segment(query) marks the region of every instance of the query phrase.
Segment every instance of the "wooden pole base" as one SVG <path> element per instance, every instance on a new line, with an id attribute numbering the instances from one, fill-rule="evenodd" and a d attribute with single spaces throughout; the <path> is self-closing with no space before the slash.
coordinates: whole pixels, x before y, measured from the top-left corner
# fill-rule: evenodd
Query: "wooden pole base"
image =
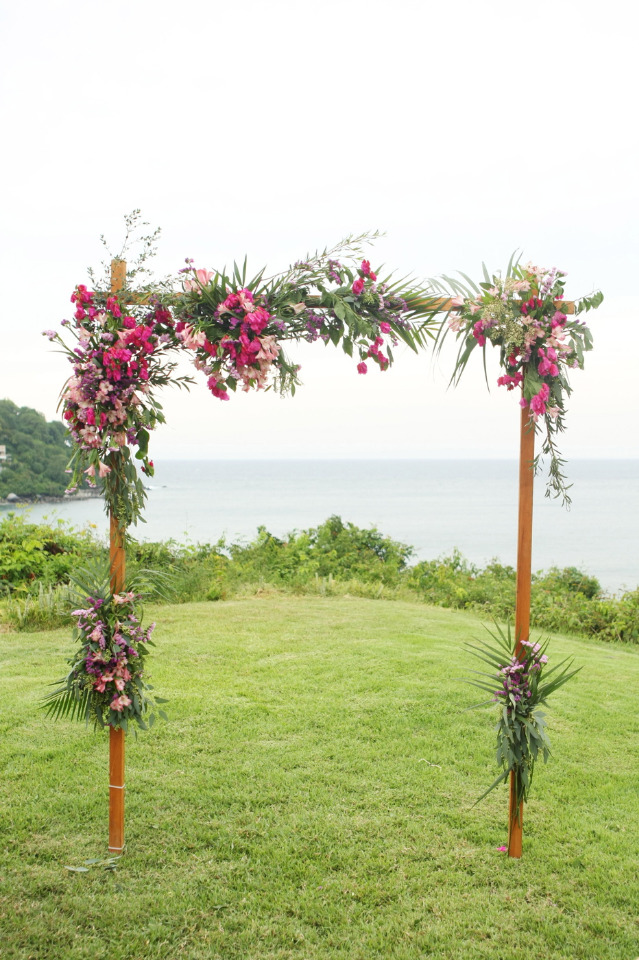
<path id="1" fill-rule="evenodd" d="M 510 780 L 509 813 L 508 856 L 515 858 L 521 858 L 522 854 L 523 830 L 523 802 L 520 803 L 517 817 L 516 802 L 515 777 L 511 771 Z"/>
<path id="2" fill-rule="evenodd" d="M 124 836 L 125 784 L 124 780 L 125 762 L 125 735 L 123 730 L 110 727 L 109 800 L 109 852 L 119 854 L 123 852 L 125 843 Z"/>

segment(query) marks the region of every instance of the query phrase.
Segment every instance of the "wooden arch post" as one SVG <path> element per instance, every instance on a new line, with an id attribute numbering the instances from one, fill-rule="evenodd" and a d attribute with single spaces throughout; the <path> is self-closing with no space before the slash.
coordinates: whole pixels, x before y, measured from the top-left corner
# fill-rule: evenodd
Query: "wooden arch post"
<path id="1" fill-rule="evenodd" d="M 530 407 L 521 408 L 520 433 L 518 523 L 515 622 L 516 645 L 514 653 L 518 658 L 523 648 L 523 641 L 529 641 L 531 592 L 534 475 L 535 438 L 535 424 L 530 415 Z M 515 775 L 511 771 L 510 780 L 508 831 L 508 856 L 521 859 L 523 835 L 523 802 L 517 804 Z M 441 312 L 450 312 L 456 305 L 450 297 L 431 301 L 431 306 Z M 575 302 L 557 301 L 555 306 L 568 314 L 575 314 Z"/>
<path id="2" fill-rule="evenodd" d="M 124 833 L 125 811 L 125 730 L 110 727 L 109 798 L 109 852 L 119 854 L 123 852 L 125 844 Z M 110 514 L 110 580 L 111 592 L 115 594 L 122 591 L 125 583 L 125 561 L 124 532 L 112 507 Z M 126 262 L 119 260 L 111 260 L 111 293 L 117 293 L 124 288 L 126 279 Z"/>
<path id="3" fill-rule="evenodd" d="M 518 535 L 516 585 L 515 628 L 516 645 L 514 654 L 518 657 L 522 649 L 522 642 L 529 639 L 532 562 L 532 536 L 534 473 L 534 449 L 535 425 L 530 416 L 530 411 L 527 406 L 521 409 L 519 477 Z M 510 781 L 508 844 L 508 856 L 519 859 L 522 855 L 523 801 L 517 804 L 515 774 L 511 771 Z"/>

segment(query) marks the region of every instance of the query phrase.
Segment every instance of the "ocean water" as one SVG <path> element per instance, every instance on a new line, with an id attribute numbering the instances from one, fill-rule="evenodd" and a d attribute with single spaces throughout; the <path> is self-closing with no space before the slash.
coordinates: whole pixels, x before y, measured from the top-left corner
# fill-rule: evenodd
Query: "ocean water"
<path id="1" fill-rule="evenodd" d="M 149 482 L 146 522 L 132 532 L 140 539 L 173 539 L 179 542 L 214 542 L 224 534 L 228 540 L 251 539 L 261 524 L 280 538 L 291 530 L 316 526 L 334 513 L 362 527 L 374 525 L 385 534 L 414 546 L 416 559 L 432 559 L 458 549 L 471 561 L 482 565 L 493 558 L 514 566 L 516 558 L 518 471 L 517 461 L 423 460 L 245 461 L 167 461 L 156 464 L 156 475 Z M 544 479 L 536 481 L 534 514 L 533 569 L 574 565 L 599 579 L 604 589 L 614 593 L 639 585 L 639 460 L 603 461 L 572 461 L 567 465 L 573 502 L 570 511 L 544 496 Z M 60 517 L 79 527 L 92 522 L 105 537 L 109 528 L 100 499 L 70 503 L 39 505 L 29 509 L 33 519 Z"/>

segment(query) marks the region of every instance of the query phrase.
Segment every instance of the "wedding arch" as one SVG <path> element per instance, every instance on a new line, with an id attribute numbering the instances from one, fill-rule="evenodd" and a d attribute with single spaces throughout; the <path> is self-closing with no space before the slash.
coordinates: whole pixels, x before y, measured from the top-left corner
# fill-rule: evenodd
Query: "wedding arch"
<path id="1" fill-rule="evenodd" d="M 534 761 L 547 742 L 535 739 L 534 701 L 520 704 L 522 690 L 537 669 L 540 676 L 547 659 L 541 646 L 530 641 L 530 605 L 533 481 L 540 459 L 535 457 L 535 431 L 546 428 L 542 452 L 550 457 L 548 492 L 568 498 L 555 441 L 563 426 L 569 367 L 583 367 L 583 353 L 593 345 L 587 326 L 576 317 L 602 302 L 598 293 L 574 303 L 563 301 L 563 273 L 511 262 L 504 277 L 487 275 L 479 285 L 444 277 L 424 287 L 377 277 L 361 248 L 371 237 L 363 235 L 296 263 L 282 274 L 265 279 L 263 270 L 249 279 L 245 264 L 229 273 L 196 269 L 190 260 L 181 272 L 181 292 L 162 286 L 135 291 L 128 288 L 126 260 L 112 259 L 108 292 L 77 285 L 71 299 L 75 309 L 73 321 L 62 321 L 78 344 L 70 347 L 57 331 L 45 334 L 62 345 L 74 369 L 62 392 L 63 411 L 73 442 L 71 492 L 85 479 L 91 485 L 101 480 L 110 522 L 110 566 L 106 584 L 87 583 L 85 605 L 74 612 L 80 648 L 69 662 L 72 670 L 43 704 L 49 715 L 90 721 L 110 729 L 109 804 L 109 852 L 120 853 L 124 850 L 125 736 L 131 722 L 146 730 L 161 702 L 144 680 L 144 666 L 154 624 L 144 630 L 136 610 L 137 592 L 126 583 L 126 531 L 141 518 L 146 495 L 135 461 L 147 477 L 154 473 L 149 451 L 150 431 L 165 418 L 154 391 L 170 383 L 187 387 L 191 378 L 174 376 L 176 351 L 187 352 L 214 397 L 225 402 L 236 388 L 295 392 L 299 369 L 283 350 L 287 342 L 320 341 L 340 346 L 357 364 L 358 374 L 367 374 L 370 364 L 384 371 L 393 363 L 393 350 L 401 341 L 416 352 L 433 342 L 436 350 L 451 332 L 461 343 L 451 382 L 458 382 L 474 349 L 498 345 L 504 374 L 497 383 L 521 392 L 519 499 L 515 635 L 510 661 L 496 664 L 504 686 L 496 692 L 494 675 L 473 683 L 503 698 L 503 770 L 493 786 L 510 777 L 508 855 L 522 856 L 522 813 Z M 573 675 L 567 667 L 540 691 L 550 693 Z M 513 733 L 522 740 L 511 751 Z M 485 662 L 487 651 L 475 649 Z"/>

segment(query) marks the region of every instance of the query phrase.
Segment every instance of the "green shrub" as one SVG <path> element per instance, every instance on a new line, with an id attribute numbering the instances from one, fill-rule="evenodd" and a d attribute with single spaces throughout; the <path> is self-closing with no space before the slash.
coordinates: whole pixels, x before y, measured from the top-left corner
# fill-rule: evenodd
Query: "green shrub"
<path id="1" fill-rule="evenodd" d="M 413 549 L 382 534 L 376 528 L 362 529 L 334 515 L 318 527 L 292 533 L 280 539 L 261 526 L 251 543 L 179 544 L 174 541 L 127 543 L 127 575 L 144 577 L 147 570 L 161 574 L 150 580 L 149 598 L 162 602 L 218 601 L 234 596 L 274 590 L 311 595 L 345 595 L 372 598 L 416 598 L 432 605 L 477 611 L 483 616 L 506 622 L 514 620 L 516 577 L 515 569 L 493 560 L 483 569 L 465 559 L 457 549 L 449 555 L 408 566 Z M 11 514 L 0 525 L 0 587 L 11 599 L 3 604 L 5 621 L 17 628 L 53 625 L 61 621 L 58 585 L 64 585 L 73 566 L 105 550 L 88 531 L 78 533 L 59 522 L 57 527 L 27 523 L 24 517 Z M 554 568 L 534 575 L 531 592 L 531 623 L 535 629 L 570 632 L 612 641 L 639 643 L 639 588 L 618 598 L 605 596 L 597 579 L 574 567 Z"/>
<path id="2" fill-rule="evenodd" d="M 61 520 L 54 526 L 47 523 L 30 523 L 25 515 L 10 512 L 0 522 L 0 589 L 6 594 L 18 589 L 28 590 L 33 586 L 37 594 L 38 585 L 53 585 L 66 583 L 70 572 L 78 563 L 104 552 L 106 548 L 97 541 L 91 530 L 78 531 L 68 526 Z"/>
<path id="3" fill-rule="evenodd" d="M 257 539 L 247 545 L 233 544 L 229 548 L 235 571 L 241 572 L 242 580 L 261 580 L 292 587 L 311 586 L 317 577 L 331 576 L 338 581 L 357 580 L 367 583 L 375 582 L 390 586 L 398 585 L 414 549 L 381 534 L 376 528 L 361 529 L 351 523 L 344 523 L 339 516 L 332 516 L 319 527 L 299 532 L 293 530 L 285 541 L 275 537 L 263 527 L 259 527 Z"/>
<path id="4" fill-rule="evenodd" d="M 2 619 L 15 630 L 24 631 L 40 629 L 48 629 L 72 623 L 73 619 L 70 615 L 69 588 L 65 585 L 60 586 L 44 585 L 40 583 L 36 594 L 26 594 L 21 597 L 15 593 L 4 601 L 2 612 Z"/>

